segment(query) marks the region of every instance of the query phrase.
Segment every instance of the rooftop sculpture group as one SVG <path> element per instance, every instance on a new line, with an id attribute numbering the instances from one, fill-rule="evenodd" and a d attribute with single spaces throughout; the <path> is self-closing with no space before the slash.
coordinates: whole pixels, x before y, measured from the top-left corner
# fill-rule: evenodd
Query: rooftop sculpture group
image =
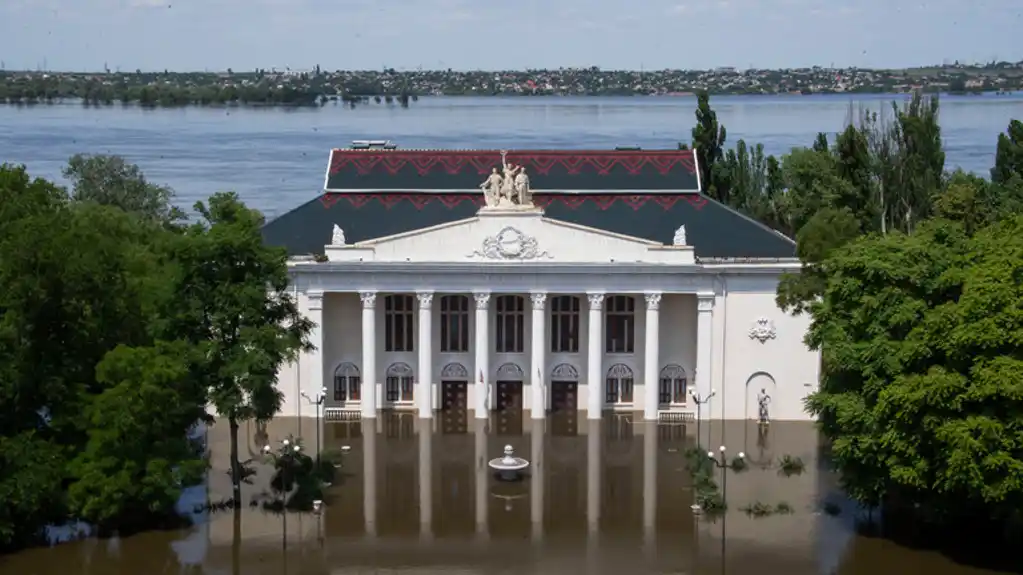
<path id="1" fill-rule="evenodd" d="M 524 166 L 516 166 L 507 162 L 507 151 L 501 150 L 502 172 L 495 167 L 490 175 L 480 186 L 484 193 L 487 208 L 511 208 L 520 207 L 533 208 L 529 179 Z"/>

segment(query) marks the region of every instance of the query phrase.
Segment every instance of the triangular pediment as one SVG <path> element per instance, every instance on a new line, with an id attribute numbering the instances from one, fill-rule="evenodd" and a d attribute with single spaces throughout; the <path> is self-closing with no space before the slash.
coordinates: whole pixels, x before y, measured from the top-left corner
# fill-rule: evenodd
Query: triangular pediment
<path id="1" fill-rule="evenodd" d="M 544 217 L 542 209 L 493 210 L 482 210 L 474 217 L 348 245 L 327 245 L 325 251 L 329 261 L 419 262 L 440 263 L 527 263 L 546 262 L 583 264 L 587 263 L 632 262 L 689 265 L 695 263 L 691 246 L 666 246 L 661 243 Z"/>

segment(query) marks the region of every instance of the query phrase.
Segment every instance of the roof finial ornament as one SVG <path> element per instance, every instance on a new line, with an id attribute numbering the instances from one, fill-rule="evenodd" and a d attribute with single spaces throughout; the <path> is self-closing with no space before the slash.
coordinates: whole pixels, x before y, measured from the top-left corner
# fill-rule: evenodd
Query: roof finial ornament
<path id="1" fill-rule="evenodd" d="M 530 181 L 524 166 L 511 164 L 507 160 L 508 150 L 500 150 L 501 160 L 500 168 L 494 167 L 488 177 L 480 186 L 484 193 L 487 208 L 510 209 L 534 209 L 530 187 Z"/>
<path id="2" fill-rule="evenodd" d="M 329 245 L 336 246 L 342 246 L 347 245 L 345 235 L 342 229 L 339 225 L 335 224 L 334 223 L 332 233 L 331 244 Z"/>
<path id="3" fill-rule="evenodd" d="M 674 232 L 673 243 L 674 246 L 688 246 L 687 241 L 686 234 L 685 225 L 682 225 Z"/>

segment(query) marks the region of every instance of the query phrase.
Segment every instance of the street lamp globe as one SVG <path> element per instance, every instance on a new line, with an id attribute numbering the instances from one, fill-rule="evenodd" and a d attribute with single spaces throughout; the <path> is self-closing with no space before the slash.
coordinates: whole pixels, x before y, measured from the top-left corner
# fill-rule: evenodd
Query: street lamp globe
<path id="1" fill-rule="evenodd" d="M 290 441 L 288 439 L 284 439 L 282 442 L 282 444 L 286 447 L 290 445 Z"/>
<path id="2" fill-rule="evenodd" d="M 271 449 L 271 446 L 269 445 L 264 445 L 263 450 L 264 453 L 270 453 Z"/>

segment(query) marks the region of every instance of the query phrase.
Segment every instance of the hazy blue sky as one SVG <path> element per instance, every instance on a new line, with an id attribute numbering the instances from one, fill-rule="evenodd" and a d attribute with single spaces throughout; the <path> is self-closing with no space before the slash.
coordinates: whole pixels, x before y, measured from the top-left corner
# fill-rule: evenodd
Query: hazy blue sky
<path id="1" fill-rule="evenodd" d="M 0 0 L 0 58 L 7 69 L 46 66 L 50 69 L 73 70 L 110 68 L 184 70 L 267 67 L 306 69 L 318 64 L 327 69 L 427 68 L 496 69 L 597 65 L 603 68 L 705 68 L 723 66 L 772 68 L 817 65 L 876 67 L 911 65 L 952 61 L 1023 60 L 1023 0 L 369 0 Z"/>

